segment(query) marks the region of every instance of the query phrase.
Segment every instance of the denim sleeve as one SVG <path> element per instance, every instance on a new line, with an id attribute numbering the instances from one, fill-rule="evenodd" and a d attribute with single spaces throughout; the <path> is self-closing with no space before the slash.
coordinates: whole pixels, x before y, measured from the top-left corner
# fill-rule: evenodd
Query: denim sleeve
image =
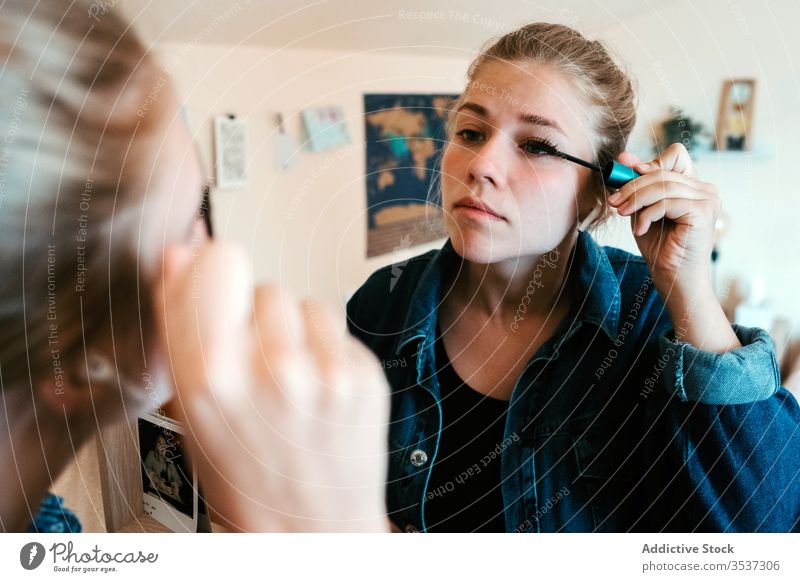
<path id="1" fill-rule="evenodd" d="M 37 513 L 34 517 L 28 528 L 28 533 L 81 533 L 82 527 L 76 514 L 63 506 L 64 499 L 49 492 L 42 502 Z"/>
<path id="2" fill-rule="evenodd" d="M 357 326 L 354 322 L 358 308 L 360 289 L 351 296 L 346 305 L 346 317 L 348 329 L 349 332 L 354 335 L 357 330 Z"/>
<path id="3" fill-rule="evenodd" d="M 668 392 L 677 396 L 680 400 L 710 404 L 740 404 L 768 399 L 780 389 L 780 374 L 772 342 L 767 332 L 758 328 L 748 328 L 734 325 L 733 328 L 742 346 L 723 354 L 702 351 L 687 343 L 674 340 L 673 331 L 664 332 L 659 338 L 661 359 L 665 364 L 663 379 Z"/>
<path id="4" fill-rule="evenodd" d="M 367 345 L 369 339 L 364 332 L 364 316 L 362 312 L 363 305 L 362 296 L 364 293 L 364 285 L 351 296 L 346 305 L 346 313 L 347 325 L 349 333 Z"/>
<path id="5" fill-rule="evenodd" d="M 780 383 L 779 371 L 770 338 L 764 330 L 733 326 L 743 346 L 724 354 L 703 352 L 688 344 L 675 341 L 670 331 L 659 337 L 659 353 L 665 362 L 663 382 L 671 398 L 666 412 L 675 438 L 671 444 L 688 493 L 682 508 L 686 513 L 690 530 L 726 532 L 798 531 L 800 527 L 800 408 L 797 401 Z"/>
<path id="6" fill-rule="evenodd" d="M 374 333 L 373 335 L 366 330 L 372 328 L 371 315 L 369 312 L 371 306 L 369 301 L 364 299 L 366 284 L 355 292 L 346 304 L 346 315 L 348 332 L 354 337 L 360 341 L 370 349 L 379 359 L 383 359 L 376 350 Z"/>

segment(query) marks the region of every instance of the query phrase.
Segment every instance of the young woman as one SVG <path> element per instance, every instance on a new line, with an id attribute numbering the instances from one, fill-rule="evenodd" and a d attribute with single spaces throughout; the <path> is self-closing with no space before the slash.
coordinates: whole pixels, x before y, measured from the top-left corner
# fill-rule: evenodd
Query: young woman
<path id="1" fill-rule="evenodd" d="M 209 243 L 197 218 L 203 191 L 202 174 L 171 83 L 130 28 L 111 11 L 99 15 L 88 2 L 35 2 L 8 0 L 0 12 L 0 102 L 0 261 L 5 271 L 0 283 L 0 472 L 4 476 L 0 499 L 0 531 L 42 529 L 35 515 L 52 482 L 80 448 L 99 429 L 160 406 L 176 389 L 175 414 L 189 425 L 190 448 L 211 507 L 229 528 L 264 531 L 387 530 L 384 499 L 385 447 L 381 418 L 388 417 L 388 391 L 378 365 L 364 347 L 346 336 L 345 325 L 320 306 L 299 302 L 271 287 L 251 288 L 247 260 L 233 247 Z M 48 519 L 44 528 L 77 530 L 75 523 L 62 528 Z"/>
<path id="2" fill-rule="evenodd" d="M 677 143 L 646 164 L 624 150 L 636 119 L 632 84 L 601 45 L 562 25 L 530 24 L 495 41 L 470 65 L 467 85 L 448 118 L 448 138 L 441 164 L 441 195 L 450 238 L 443 248 L 373 274 L 348 303 L 349 328 L 383 360 L 404 358 L 409 365 L 385 369 L 392 389 L 388 507 L 395 526 L 406 531 L 796 531 L 800 517 L 800 413 L 796 400 L 781 387 L 772 345 L 765 331 L 734 326 L 727 321 L 712 288 L 710 258 L 720 199 L 713 185 L 696 179 L 688 152 Z M 611 207 L 628 218 L 642 257 L 598 245 L 581 226 L 602 221 Z M 554 149 L 602 166 L 613 159 L 634 166 L 642 175 L 615 192 L 606 189 L 596 172 L 553 154 Z"/>

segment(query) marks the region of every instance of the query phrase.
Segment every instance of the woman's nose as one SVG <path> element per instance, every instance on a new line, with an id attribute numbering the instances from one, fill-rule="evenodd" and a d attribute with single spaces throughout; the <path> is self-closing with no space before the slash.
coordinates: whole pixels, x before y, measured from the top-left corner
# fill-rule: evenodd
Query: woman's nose
<path id="1" fill-rule="evenodd" d="M 474 151 L 473 157 L 469 165 L 469 180 L 498 188 L 504 188 L 506 184 L 505 173 L 509 163 L 507 150 L 509 146 L 508 140 L 502 136 L 494 136 L 485 142 L 482 147 Z"/>

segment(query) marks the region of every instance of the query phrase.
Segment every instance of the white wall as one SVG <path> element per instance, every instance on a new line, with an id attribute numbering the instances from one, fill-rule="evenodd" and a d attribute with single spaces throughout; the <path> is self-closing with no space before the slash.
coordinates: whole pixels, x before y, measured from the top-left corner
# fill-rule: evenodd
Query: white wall
<path id="1" fill-rule="evenodd" d="M 377 267 L 436 246 L 415 247 L 402 254 L 366 260 L 362 93 L 367 92 L 459 92 L 463 87 L 464 74 L 471 55 L 455 52 L 434 58 L 429 55 L 374 52 L 365 54 L 264 48 L 166 44 L 159 46 L 164 63 L 171 67 L 187 105 L 190 122 L 207 160 L 211 160 L 212 116 L 231 112 L 248 119 L 253 158 L 249 186 L 239 191 L 219 191 L 215 197 L 217 225 L 223 237 L 240 241 L 254 254 L 258 279 L 279 281 L 301 294 L 312 294 L 338 303 Z M 723 78 L 753 76 L 758 80 L 754 134 L 755 147 L 767 155 L 725 159 L 705 158 L 696 164 L 701 177 L 718 185 L 732 226 L 722 243 L 718 279 L 723 289 L 729 277 L 747 278 L 756 273 L 764 279 L 777 312 L 800 323 L 800 303 L 796 291 L 800 276 L 793 254 L 800 246 L 800 196 L 796 196 L 797 161 L 800 157 L 800 87 L 793 55 L 800 55 L 800 37 L 793 29 L 800 12 L 791 2 L 736 3 L 725 0 L 708 0 L 701 2 L 678 1 L 643 16 L 623 21 L 600 34 L 625 61 L 639 82 L 640 115 L 632 149 L 647 151 L 651 125 L 664 119 L 670 105 L 679 105 L 685 113 L 713 128 Z M 278 173 L 273 160 L 274 113 L 283 112 L 290 133 L 300 138 L 298 112 L 315 104 L 339 104 L 345 109 L 354 146 L 344 150 L 319 153 L 301 152 L 294 167 Z M 599 234 L 602 240 L 636 250 L 626 224 L 611 225 Z M 591 19 L 575 14 L 571 24 L 591 31 Z M 494 33 L 488 30 L 485 38 L 475 38 L 476 48 Z"/>

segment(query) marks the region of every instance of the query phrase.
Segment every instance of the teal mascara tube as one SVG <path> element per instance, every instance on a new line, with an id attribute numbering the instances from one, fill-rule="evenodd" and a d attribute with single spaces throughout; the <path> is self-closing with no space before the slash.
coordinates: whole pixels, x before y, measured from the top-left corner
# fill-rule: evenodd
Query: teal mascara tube
<path id="1" fill-rule="evenodd" d="M 615 161 L 611 161 L 603 168 L 602 173 L 604 184 L 608 187 L 616 189 L 620 188 L 630 181 L 642 175 L 630 167 Z"/>

